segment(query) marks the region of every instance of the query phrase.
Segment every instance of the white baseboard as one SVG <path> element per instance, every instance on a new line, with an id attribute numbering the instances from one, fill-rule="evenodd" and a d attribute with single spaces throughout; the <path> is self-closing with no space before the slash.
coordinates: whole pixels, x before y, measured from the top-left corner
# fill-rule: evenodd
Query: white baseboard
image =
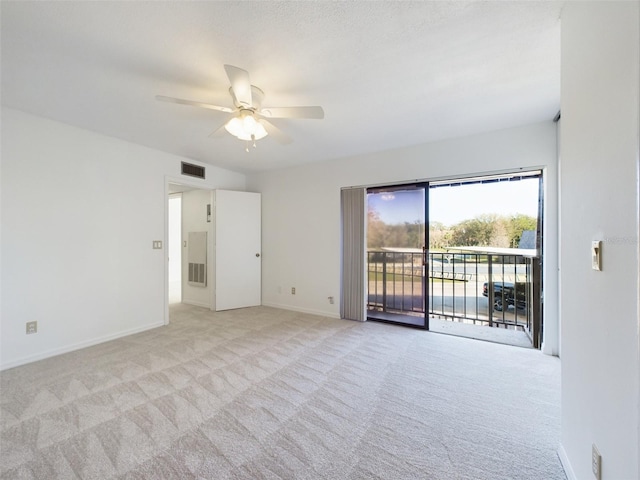
<path id="1" fill-rule="evenodd" d="M 568 480 L 578 480 L 574 473 L 569 460 L 563 447 L 564 446 L 560 445 L 557 452 L 558 455 Z"/>
<path id="2" fill-rule="evenodd" d="M 206 308 L 211 309 L 211 305 L 208 303 L 196 301 L 188 300 L 190 299 L 185 299 L 183 298 L 181 303 L 194 306 Z"/>
<path id="3" fill-rule="evenodd" d="M 151 324 L 123 331 L 113 334 L 106 335 L 89 340 L 35 354 L 20 358 L 0 365 L 0 371 L 16 367 L 55 356 L 95 345 L 113 340 L 159 327 L 164 326 L 164 321 Z"/>
<path id="4" fill-rule="evenodd" d="M 285 310 L 311 314 L 316 315 L 332 318 L 340 319 L 340 316 L 334 312 L 329 312 L 311 309 L 289 305 L 282 304 L 268 303 L 262 303 L 263 306 L 271 307 Z"/>

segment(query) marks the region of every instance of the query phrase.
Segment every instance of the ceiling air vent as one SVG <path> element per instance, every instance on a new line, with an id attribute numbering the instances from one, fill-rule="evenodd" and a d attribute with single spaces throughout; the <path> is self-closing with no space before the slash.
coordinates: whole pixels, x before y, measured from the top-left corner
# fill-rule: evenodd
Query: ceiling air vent
<path id="1" fill-rule="evenodd" d="M 199 178 L 205 179 L 205 167 L 200 166 L 188 163 L 182 162 L 182 174 Z"/>

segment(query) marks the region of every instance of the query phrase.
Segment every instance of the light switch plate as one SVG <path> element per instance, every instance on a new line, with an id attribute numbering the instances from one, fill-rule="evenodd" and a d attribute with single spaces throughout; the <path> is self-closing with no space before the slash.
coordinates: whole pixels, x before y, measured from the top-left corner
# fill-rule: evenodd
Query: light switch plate
<path id="1" fill-rule="evenodd" d="M 595 444 L 592 444 L 592 471 L 596 480 L 601 480 L 602 474 L 602 458 Z"/>
<path id="2" fill-rule="evenodd" d="M 162 249 L 162 241 L 153 241 L 153 249 Z"/>

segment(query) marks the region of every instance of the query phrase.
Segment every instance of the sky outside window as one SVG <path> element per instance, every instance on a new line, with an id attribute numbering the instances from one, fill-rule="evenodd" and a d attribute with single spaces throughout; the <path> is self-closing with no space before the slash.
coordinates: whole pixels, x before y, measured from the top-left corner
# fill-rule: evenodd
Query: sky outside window
<path id="1" fill-rule="evenodd" d="M 433 223 L 438 222 L 448 226 L 483 215 L 492 214 L 507 216 L 522 214 L 537 218 L 538 212 L 538 198 L 539 178 L 531 178 L 517 181 L 481 184 L 472 184 L 457 186 L 446 186 L 429 189 L 430 203 L 429 221 Z M 422 190 L 406 190 L 402 191 L 368 194 L 369 209 L 377 212 L 381 221 L 387 224 L 398 224 L 424 222 L 423 212 L 424 198 Z"/>
<path id="2" fill-rule="evenodd" d="M 424 224 L 424 190 L 403 190 L 399 191 L 369 194 L 367 199 L 369 209 L 378 213 L 380 220 L 387 224 L 399 224 L 420 222 Z"/>

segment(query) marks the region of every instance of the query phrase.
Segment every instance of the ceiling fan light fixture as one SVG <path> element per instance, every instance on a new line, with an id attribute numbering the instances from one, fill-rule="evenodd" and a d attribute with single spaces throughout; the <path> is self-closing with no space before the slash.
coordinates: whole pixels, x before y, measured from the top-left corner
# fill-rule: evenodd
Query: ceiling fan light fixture
<path id="1" fill-rule="evenodd" d="M 230 114 L 231 118 L 209 135 L 211 137 L 217 136 L 218 132 L 222 133 L 223 128 L 232 135 L 241 140 L 247 142 L 247 150 L 250 141 L 256 148 L 256 141 L 270 135 L 277 142 L 283 145 L 291 143 L 292 139 L 275 125 L 269 119 L 276 118 L 305 119 L 324 119 L 324 110 L 318 106 L 270 107 L 265 109 L 261 108 L 264 97 L 264 91 L 250 83 L 249 73 L 245 70 L 231 65 L 224 65 L 230 84 L 229 91 L 233 104 L 233 108 L 195 101 L 171 97 L 156 95 L 156 100 L 204 108 Z"/>
<path id="2" fill-rule="evenodd" d="M 230 119 L 225 125 L 225 129 L 232 135 L 241 140 L 250 141 L 259 140 L 267 136 L 267 132 L 262 124 L 256 120 L 252 112 L 245 111 Z"/>

